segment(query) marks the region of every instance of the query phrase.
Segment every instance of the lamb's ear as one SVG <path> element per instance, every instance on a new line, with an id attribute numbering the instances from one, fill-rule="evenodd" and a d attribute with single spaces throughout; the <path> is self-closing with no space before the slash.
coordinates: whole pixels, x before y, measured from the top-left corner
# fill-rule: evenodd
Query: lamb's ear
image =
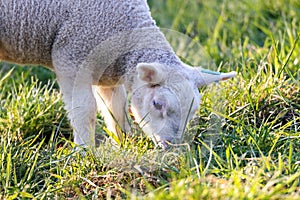
<path id="1" fill-rule="evenodd" d="M 165 79 L 166 75 L 166 73 L 164 70 L 164 66 L 158 63 L 140 63 L 137 65 L 137 69 L 138 77 L 142 80 L 149 83 L 153 84 L 157 84 L 161 82 Z"/>
<path id="2" fill-rule="evenodd" d="M 213 71 L 200 68 L 197 68 L 193 70 L 195 70 L 194 79 L 197 86 L 200 87 L 206 85 L 207 85 L 214 82 L 223 81 L 236 76 L 236 72 L 234 71 L 228 73 L 224 73 L 218 72 Z"/>

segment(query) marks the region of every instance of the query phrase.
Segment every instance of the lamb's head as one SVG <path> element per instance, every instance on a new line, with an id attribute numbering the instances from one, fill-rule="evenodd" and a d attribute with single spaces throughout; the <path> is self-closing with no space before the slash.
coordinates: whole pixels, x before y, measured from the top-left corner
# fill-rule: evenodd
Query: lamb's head
<path id="1" fill-rule="evenodd" d="M 228 78 L 235 76 L 235 72 L 224 74 L 205 70 L 198 68 L 194 68 L 184 65 L 178 69 L 177 67 L 173 68 L 172 67 L 157 63 L 141 63 L 137 65 L 138 79 L 138 85 L 132 93 L 131 104 L 131 111 L 136 121 L 147 135 L 157 144 L 165 146 L 168 142 L 173 143 L 177 143 L 181 141 L 186 124 L 193 116 L 200 104 L 201 98 L 198 88 L 199 86 L 206 85 L 212 82 Z"/>

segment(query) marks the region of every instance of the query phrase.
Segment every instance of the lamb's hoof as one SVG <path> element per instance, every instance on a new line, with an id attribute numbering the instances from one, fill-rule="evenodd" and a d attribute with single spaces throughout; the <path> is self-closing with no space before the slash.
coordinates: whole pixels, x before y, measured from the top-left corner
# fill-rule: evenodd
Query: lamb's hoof
<path id="1" fill-rule="evenodd" d="M 86 145 L 84 144 L 80 145 L 76 145 L 74 148 L 74 153 L 78 153 L 83 157 L 87 156 L 88 151 L 89 152 L 93 153 L 94 152 L 94 148 Z"/>

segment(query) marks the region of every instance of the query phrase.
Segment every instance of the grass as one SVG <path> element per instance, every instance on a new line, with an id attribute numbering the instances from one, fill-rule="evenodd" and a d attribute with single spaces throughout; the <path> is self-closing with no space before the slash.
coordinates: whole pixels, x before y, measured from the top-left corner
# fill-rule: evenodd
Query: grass
<path id="1" fill-rule="evenodd" d="M 203 100 L 197 115 L 187 128 L 187 138 L 195 138 L 180 146 L 164 151 L 155 148 L 150 141 L 135 127 L 133 135 L 126 137 L 121 148 L 114 146 L 107 138 L 95 152 L 87 152 L 86 157 L 73 150 L 74 145 L 71 141 L 71 130 L 68 123 L 54 75 L 46 69 L 30 67 L 22 68 L 14 66 L 1 65 L 0 88 L 0 199 L 115 199 L 282 199 L 300 199 L 300 193 L 300 70 L 300 31 L 300 4 L 298 0 L 242 1 L 198 1 L 193 0 L 175 1 L 149 1 L 153 15 L 180 57 L 189 63 L 226 71 L 233 70 L 238 71 L 238 78 L 202 89 Z M 98 117 L 97 134 L 104 134 L 102 117 Z"/>

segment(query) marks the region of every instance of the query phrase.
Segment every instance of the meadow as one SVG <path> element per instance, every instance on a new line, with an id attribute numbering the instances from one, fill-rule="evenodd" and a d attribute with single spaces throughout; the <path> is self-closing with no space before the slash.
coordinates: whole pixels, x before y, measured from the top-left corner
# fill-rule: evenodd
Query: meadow
<path id="1" fill-rule="evenodd" d="M 106 130 L 100 115 L 97 120 L 97 137 L 102 139 L 95 152 L 86 152 L 85 156 L 73 148 L 71 129 L 64 110 L 55 76 L 51 71 L 41 67 L 20 67 L 13 64 L 0 63 L 0 199 L 154 199 L 158 200 L 187 199 L 300 199 L 300 23 L 300 0 L 215 0 L 211 1 L 193 0 L 150 0 L 149 3 L 153 16 L 178 55 L 189 64 L 226 72 L 235 69 L 238 73 L 236 78 L 200 89 L 203 96 L 201 106 L 196 115 L 187 128 L 184 142 L 167 150 L 158 149 L 133 123 L 131 134 L 125 135 L 122 141 L 115 145 Z"/>

